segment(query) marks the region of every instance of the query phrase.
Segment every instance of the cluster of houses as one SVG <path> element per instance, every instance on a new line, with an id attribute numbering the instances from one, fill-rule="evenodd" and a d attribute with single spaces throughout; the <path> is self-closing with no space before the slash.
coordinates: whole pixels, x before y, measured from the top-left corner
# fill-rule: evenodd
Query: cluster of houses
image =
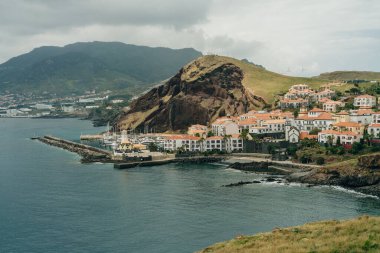
<path id="1" fill-rule="evenodd" d="M 281 109 L 294 108 L 308 107 L 310 105 L 314 102 L 320 104 L 322 108 L 326 111 L 332 112 L 336 112 L 339 108 L 344 106 L 344 103 L 340 101 L 335 101 L 331 100 L 336 94 L 336 92 L 327 87 L 322 88 L 319 92 L 312 89 L 306 84 L 296 84 L 298 85 L 293 85 L 283 97 L 279 103 Z"/>
<path id="2" fill-rule="evenodd" d="M 357 109 L 345 111 L 340 109 L 344 106 L 344 102 L 331 100 L 336 93 L 328 88 L 318 91 L 314 91 L 304 84 L 293 85 L 280 101 L 280 109 L 271 111 L 257 111 L 253 110 L 239 116 L 228 116 L 217 118 L 209 127 L 202 125 L 194 125 L 188 128 L 188 134 L 178 135 L 169 135 L 165 137 L 164 150 L 173 151 L 181 149 L 185 151 L 210 151 L 214 150 L 230 152 L 243 151 L 243 133 L 249 133 L 248 140 L 254 136 L 285 140 L 291 143 L 297 143 L 303 139 L 315 139 L 322 143 L 329 143 L 333 145 L 339 143 L 349 148 L 355 142 L 359 142 L 363 137 L 365 130 L 375 138 L 380 138 L 380 113 L 374 110 L 377 103 L 377 97 L 368 95 L 361 95 L 354 98 L 354 105 Z M 299 115 L 284 110 L 289 108 L 299 108 Z M 317 104 L 320 108 L 307 109 L 311 103 Z"/>

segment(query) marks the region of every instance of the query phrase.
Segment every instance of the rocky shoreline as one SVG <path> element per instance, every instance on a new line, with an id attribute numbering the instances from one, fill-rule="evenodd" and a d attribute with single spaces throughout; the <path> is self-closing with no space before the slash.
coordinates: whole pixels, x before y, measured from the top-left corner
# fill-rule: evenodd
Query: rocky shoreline
<path id="1" fill-rule="evenodd" d="M 365 194 L 380 197 L 380 176 L 371 171 L 367 169 L 356 169 L 354 173 L 347 174 L 337 169 L 317 169 L 310 171 L 306 173 L 293 173 L 286 177 L 287 181 L 300 183 L 312 185 L 319 185 L 338 186 Z"/>
<path id="2" fill-rule="evenodd" d="M 357 163 L 351 164 L 353 163 L 347 164 L 343 163 L 336 166 L 329 166 L 321 167 L 317 166 L 313 167 L 295 163 L 291 165 L 287 164 L 282 164 L 275 161 L 254 161 L 242 163 L 238 162 L 232 164 L 228 167 L 247 172 L 251 172 L 270 175 L 284 175 L 285 182 L 290 183 L 302 183 L 309 187 L 321 185 L 334 186 L 338 186 L 365 194 L 380 197 L 380 171 L 378 164 L 380 161 L 380 155 L 368 155 L 359 157 Z M 238 182 L 223 186 L 229 187 L 255 183 L 260 183 L 258 182 Z"/>

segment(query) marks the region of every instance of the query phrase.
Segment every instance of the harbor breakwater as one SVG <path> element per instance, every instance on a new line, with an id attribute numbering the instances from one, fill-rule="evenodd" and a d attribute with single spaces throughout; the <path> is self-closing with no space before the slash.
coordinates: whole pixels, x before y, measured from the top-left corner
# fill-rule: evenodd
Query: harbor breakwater
<path id="1" fill-rule="evenodd" d="M 114 163 L 114 168 L 119 169 L 126 169 L 136 167 L 151 166 L 162 165 L 172 163 L 207 163 L 220 162 L 226 158 L 222 156 L 196 156 L 192 157 L 172 158 L 163 159 L 151 161 L 139 161 L 129 162 L 117 160 L 113 159 L 112 152 L 98 148 L 83 144 L 67 140 L 52 136 L 44 136 L 42 137 L 31 138 L 37 140 L 49 145 L 57 147 L 79 154 L 81 157 L 81 162 L 86 163 L 96 162 L 109 163 Z"/>
<path id="2" fill-rule="evenodd" d="M 82 144 L 74 142 L 51 136 L 45 136 L 41 137 L 33 138 L 46 144 L 64 149 L 78 154 L 81 156 L 81 162 L 85 163 L 96 162 L 112 162 L 112 152 L 104 150 L 87 145 Z"/>
<path id="3" fill-rule="evenodd" d="M 129 163 L 116 163 L 114 164 L 114 168 L 119 169 L 127 169 L 135 167 L 141 167 L 152 166 L 163 165 L 171 163 L 193 163 L 197 164 L 204 163 L 211 163 L 220 162 L 227 158 L 223 156 L 196 156 L 194 157 L 172 158 L 160 160 L 152 161 L 133 162 Z"/>

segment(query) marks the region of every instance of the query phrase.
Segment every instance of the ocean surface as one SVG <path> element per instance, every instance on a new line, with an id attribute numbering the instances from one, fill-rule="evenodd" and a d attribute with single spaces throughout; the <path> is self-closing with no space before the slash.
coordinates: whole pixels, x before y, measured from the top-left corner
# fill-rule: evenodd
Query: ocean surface
<path id="1" fill-rule="evenodd" d="M 56 253 L 63 252 L 130 252 L 147 253 L 154 252 L 169 253 L 194 252 L 216 242 L 230 239 L 238 235 L 269 231 L 276 227 L 297 225 L 323 219 L 344 219 L 366 214 L 380 215 L 380 200 L 353 192 L 327 187 L 308 188 L 297 184 L 288 186 L 274 183 L 258 184 L 227 188 L 221 185 L 237 182 L 241 180 L 253 180 L 263 176 L 244 173 L 229 169 L 223 164 L 193 165 L 169 165 L 153 167 L 136 168 L 122 171 L 114 170 L 111 164 L 81 164 L 75 154 L 28 139 L 33 136 L 50 134 L 74 140 L 79 139 L 79 135 L 100 132 L 103 128 L 93 128 L 90 122 L 73 119 L 0 119 L 0 252 Z"/>

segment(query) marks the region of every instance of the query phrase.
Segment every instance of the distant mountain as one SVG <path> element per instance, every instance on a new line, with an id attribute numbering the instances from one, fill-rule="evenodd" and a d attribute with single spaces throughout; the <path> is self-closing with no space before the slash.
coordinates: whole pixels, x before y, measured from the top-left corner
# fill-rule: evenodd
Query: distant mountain
<path id="1" fill-rule="evenodd" d="M 316 77 L 315 78 L 323 79 L 333 81 L 340 81 L 359 80 L 363 80 L 372 81 L 377 80 L 375 81 L 380 81 L 380 72 L 360 71 L 335 71 L 333 72 L 323 73 Z"/>
<path id="2" fill-rule="evenodd" d="M 79 42 L 62 47 L 48 46 L 37 48 L 28 53 L 15 57 L 0 65 L 0 90 L 9 90 L 15 92 L 26 92 L 33 91 L 37 93 L 46 91 L 61 94 L 68 94 L 74 92 L 80 93 L 86 90 L 94 89 L 101 90 L 134 88 L 151 84 L 170 78 L 185 64 L 201 56 L 200 52 L 190 48 L 182 49 L 172 49 L 159 47 L 155 48 L 143 46 L 130 45 L 118 42 Z"/>

